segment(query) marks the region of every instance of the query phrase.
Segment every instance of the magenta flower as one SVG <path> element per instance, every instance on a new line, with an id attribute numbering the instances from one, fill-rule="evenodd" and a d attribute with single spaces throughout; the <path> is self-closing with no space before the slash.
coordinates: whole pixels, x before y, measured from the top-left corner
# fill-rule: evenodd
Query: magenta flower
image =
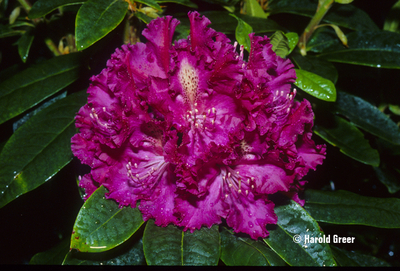
<path id="1" fill-rule="evenodd" d="M 235 47 L 225 35 L 207 27 L 210 21 L 196 12 L 189 13 L 191 33 L 188 39 L 172 42 L 173 33 L 179 22 L 169 16 L 152 21 L 143 32 L 147 40 L 146 44 L 125 45 L 114 53 L 101 74 L 91 78 L 92 83 L 88 90 L 88 104 L 82 107 L 76 117 L 76 125 L 81 131 L 72 138 L 72 152 L 84 163 L 91 167 L 91 172 L 80 180 L 88 198 L 98 186 L 103 185 L 110 191 L 105 197 L 116 200 L 122 206 L 138 206 L 145 220 L 153 218 L 158 226 L 165 226 L 171 223 L 192 230 L 221 223 L 223 217 L 234 231 L 246 233 L 255 239 L 268 236 L 265 224 L 273 224 L 277 222 L 273 204 L 267 196 L 280 191 L 301 203 L 297 195 L 305 182 L 300 180 L 308 171 L 315 168 L 325 157 L 325 146 L 316 146 L 312 139 L 313 113 L 309 102 L 305 100 L 301 102 L 294 101 L 295 91 L 291 92 L 291 85 L 295 80 L 295 72 L 291 62 L 277 56 L 272 50 L 268 38 L 250 35 L 251 47 L 248 62 L 243 61 L 243 48 L 238 54 Z"/>

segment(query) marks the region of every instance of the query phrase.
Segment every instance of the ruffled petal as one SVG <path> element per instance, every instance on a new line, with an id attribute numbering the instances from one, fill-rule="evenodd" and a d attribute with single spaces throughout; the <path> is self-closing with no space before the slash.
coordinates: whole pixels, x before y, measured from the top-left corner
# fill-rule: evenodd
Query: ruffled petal
<path id="1" fill-rule="evenodd" d="M 222 190 L 222 183 L 220 180 L 220 174 L 219 170 L 213 167 L 206 167 L 203 172 L 199 171 L 199 178 L 206 182 L 207 191 L 199 197 L 195 195 L 186 193 L 181 189 L 180 195 L 176 199 L 176 210 L 180 217 L 179 216 L 180 221 L 179 226 L 185 226 L 184 230 L 190 229 L 193 233 L 193 229 L 200 229 L 203 225 L 210 227 L 214 224 L 221 224 L 221 217 L 226 217 L 229 209 L 227 204 L 223 201 L 224 197 Z"/>
<path id="2" fill-rule="evenodd" d="M 147 27 L 142 34 L 146 37 L 148 41 L 147 45 L 148 49 L 152 51 L 156 57 L 158 64 L 164 72 L 163 76 L 160 73 L 158 77 L 165 78 L 170 69 L 174 67 L 173 64 L 174 63 L 170 57 L 170 49 L 172 42 L 172 38 L 176 27 L 179 23 L 179 20 L 174 19 L 170 16 L 165 16 L 167 17 L 157 19 L 150 22 Z"/>
<path id="3" fill-rule="evenodd" d="M 176 191 L 175 177 L 172 170 L 170 166 L 166 165 L 164 172 L 158 176 L 159 180 L 157 184 L 152 188 L 151 192 L 151 196 L 141 201 L 139 208 L 143 215 L 143 218 L 145 221 L 151 218 L 155 218 L 155 224 L 159 226 L 166 226 L 171 223 L 178 224 L 177 217 L 174 215 L 175 211 L 175 189 Z"/>
<path id="4" fill-rule="evenodd" d="M 268 232 L 266 229 L 266 224 L 276 224 L 277 220 L 277 217 L 274 212 L 274 204 L 267 200 L 265 196 L 255 196 L 252 187 L 252 181 L 247 178 L 248 176 L 236 168 L 234 170 L 229 167 L 225 167 L 221 169 L 220 180 L 223 184 L 224 201 L 229 205 L 229 212 L 226 218 L 228 225 L 233 228 L 235 232 L 243 232 L 249 234 L 254 240 L 260 237 L 264 238 L 268 236 Z"/>

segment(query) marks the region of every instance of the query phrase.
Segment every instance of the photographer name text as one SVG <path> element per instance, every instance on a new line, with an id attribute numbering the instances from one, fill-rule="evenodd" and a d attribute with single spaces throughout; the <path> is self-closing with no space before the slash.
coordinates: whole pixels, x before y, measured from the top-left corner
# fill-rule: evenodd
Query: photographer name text
<path id="1" fill-rule="evenodd" d="M 355 239 L 355 237 L 345 237 L 339 236 L 335 234 L 336 235 L 324 235 L 319 237 L 315 237 L 308 235 L 301 236 L 299 235 L 294 235 L 292 240 L 296 243 L 301 243 L 305 244 L 314 243 L 320 243 L 318 244 L 324 243 L 328 243 L 328 244 L 332 243 L 336 244 L 337 243 L 354 243 Z"/>

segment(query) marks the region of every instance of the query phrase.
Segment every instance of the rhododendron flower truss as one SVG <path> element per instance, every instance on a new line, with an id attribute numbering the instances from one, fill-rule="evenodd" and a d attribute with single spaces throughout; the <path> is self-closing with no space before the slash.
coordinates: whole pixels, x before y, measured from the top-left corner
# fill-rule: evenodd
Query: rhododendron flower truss
<path id="1" fill-rule="evenodd" d="M 325 156 L 325 147 L 315 145 L 311 138 L 313 121 L 313 113 L 309 101 L 293 101 L 297 91 L 291 91 L 291 85 L 295 80 L 295 72 L 291 62 L 277 56 L 273 51 L 268 38 L 251 35 L 251 50 L 247 63 L 243 58 L 243 50 L 224 35 L 208 27 L 211 21 L 193 11 L 189 15 L 191 31 L 189 38 L 172 42 L 174 31 L 179 22 L 171 17 L 159 18 L 151 22 L 142 33 L 148 42 L 123 46 L 114 53 L 102 73 L 91 78 L 92 83 L 88 90 L 88 103 L 82 107 L 76 117 L 76 125 L 81 131 L 72 138 L 72 152 L 84 163 L 91 167 L 91 172 L 81 179 L 80 186 L 85 188 L 87 198 L 101 184 L 109 190 L 107 198 L 116 200 L 121 206 L 138 206 L 145 220 L 152 218 L 158 226 L 165 226 L 171 223 L 192 230 L 221 223 L 223 218 L 235 232 L 247 233 L 254 239 L 269 236 L 265 225 L 277 223 L 273 204 L 267 196 L 280 191 L 301 203 L 297 195 L 305 182 L 300 180 L 311 169 L 322 163 Z"/>

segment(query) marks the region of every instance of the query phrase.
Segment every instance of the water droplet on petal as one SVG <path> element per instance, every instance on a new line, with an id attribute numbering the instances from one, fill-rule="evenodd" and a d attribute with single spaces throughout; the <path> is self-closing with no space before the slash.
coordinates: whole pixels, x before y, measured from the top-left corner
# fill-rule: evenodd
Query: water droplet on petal
<path id="1" fill-rule="evenodd" d="M 254 224 L 253 226 L 253 223 L 249 221 L 248 224 L 250 228 L 253 228 Z"/>

